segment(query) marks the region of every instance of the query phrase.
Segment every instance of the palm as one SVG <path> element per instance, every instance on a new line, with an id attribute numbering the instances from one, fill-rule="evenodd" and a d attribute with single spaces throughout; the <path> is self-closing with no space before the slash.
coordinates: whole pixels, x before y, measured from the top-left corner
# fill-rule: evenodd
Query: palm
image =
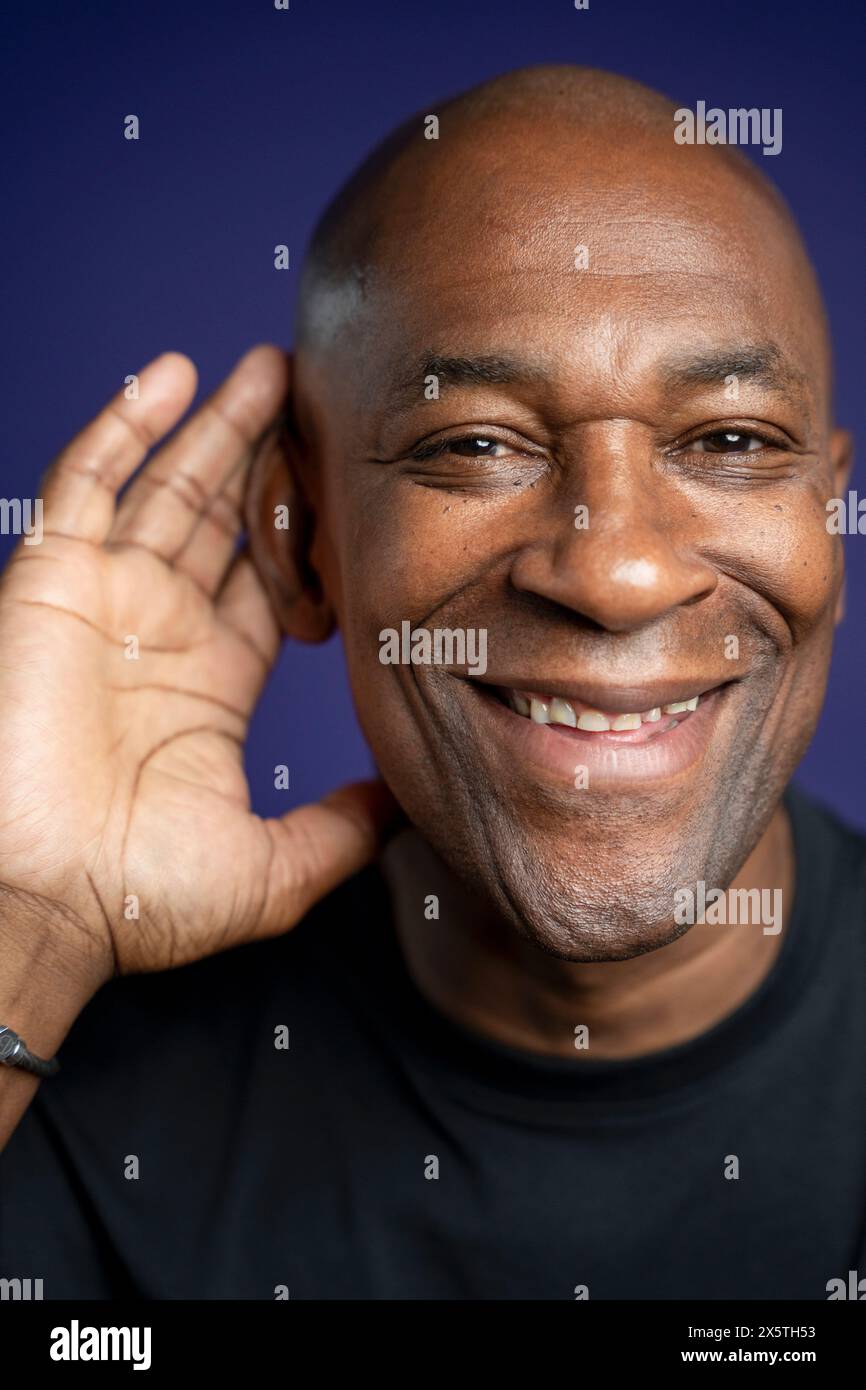
<path id="1" fill-rule="evenodd" d="M 58 900 L 89 934 L 107 944 L 120 970 L 166 967 L 290 924 L 305 906 L 371 851 L 370 827 L 334 807 L 310 807 L 273 822 L 251 815 L 242 752 L 251 713 L 279 646 L 279 628 L 249 557 L 236 549 L 250 445 L 270 419 L 285 387 L 276 354 L 263 350 L 272 380 L 212 408 L 207 451 L 195 437 L 197 416 L 134 481 L 116 511 L 105 516 L 106 488 L 81 461 L 99 445 L 84 432 L 48 481 L 43 544 L 18 548 L 0 592 L 0 639 L 5 655 L 0 684 L 4 712 L 0 749 L 15 814 L 0 822 L 0 878 L 17 889 Z M 113 488 L 130 462 L 121 442 L 115 446 Z"/>

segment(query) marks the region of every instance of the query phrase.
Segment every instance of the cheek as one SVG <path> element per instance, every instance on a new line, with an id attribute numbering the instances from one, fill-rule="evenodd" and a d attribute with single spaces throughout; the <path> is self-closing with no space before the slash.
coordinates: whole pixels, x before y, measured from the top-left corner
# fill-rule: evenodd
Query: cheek
<path id="1" fill-rule="evenodd" d="M 385 644 L 380 634 L 390 630 L 402 641 L 403 626 L 455 628 L 473 626 L 480 608 L 479 579 L 486 571 L 492 540 L 501 529 L 490 521 L 491 511 L 476 497 L 426 488 L 392 477 L 380 483 L 374 478 L 372 486 L 343 493 L 343 506 L 333 511 L 336 529 L 329 544 L 331 567 L 339 578 L 331 591 L 338 606 L 338 619 L 359 721 L 378 764 L 406 808 L 416 796 L 437 799 L 437 741 L 444 734 L 437 720 L 444 714 L 429 689 L 423 697 L 418 683 L 437 680 L 431 669 L 380 660 Z"/>
<path id="2" fill-rule="evenodd" d="M 401 620 L 423 621 L 459 590 L 470 585 L 484 566 L 485 547 L 495 532 L 490 511 L 477 497 L 422 487 L 403 479 L 390 478 L 354 498 L 354 508 L 340 515 L 339 557 L 344 625 L 347 632 L 359 626 L 376 635 L 382 626 L 398 626 Z"/>
<path id="3" fill-rule="evenodd" d="M 819 483 L 802 482 L 795 493 L 775 492 L 772 498 L 728 498 L 711 520 L 706 549 L 714 552 L 718 566 L 753 590 L 778 614 L 788 630 L 786 644 L 803 642 L 832 622 L 843 573 L 843 556 L 839 537 L 828 531 L 825 494 Z M 713 538 L 726 537 L 723 548 Z"/>

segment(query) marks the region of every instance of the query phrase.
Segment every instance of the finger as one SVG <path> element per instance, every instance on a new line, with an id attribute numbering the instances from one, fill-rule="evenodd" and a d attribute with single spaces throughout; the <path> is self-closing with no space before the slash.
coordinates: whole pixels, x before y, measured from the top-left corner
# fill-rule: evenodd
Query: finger
<path id="1" fill-rule="evenodd" d="M 46 474 L 41 485 L 44 534 L 59 533 L 100 544 L 107 536 L 114 520 L 117 493 L 144 458 L 149 449 L 175 425 L 189 405 L 195 393 L 197 376 L 194 364 L 183 354 L 168 352 L 153 360 L 138 375 L 138 398 L 127 399 L 125 386 L 61 453 Z"/>
<path id="2" fill-rule="evenodd" d="M 218 390 L 136 477 L 122 500 L 110 538 L 111 543 L 133 543 L 144 546 L 171 562 L 179 555 L 203 514 L 279 410 L 288 388 L 288 364 L 285 354 L 271 345 L 259 345 L 244 356 Z"/>
<path id="3" fill-rule="evenodd" d="M 274 848 L 266 898 L 260 924 L 260 935 L 271 935 L 285 930 L 303 917 L 315 903 L 372 860 L 401 821 L 400 809 L 383 781 L 377 778 L 347 785 L 318 802 L 292 811 L 280 819 L 267 822 Z"/>
<path id="4" fill-rule="evenodd" d="M 282 637 L 278 621 L 256 571 L 247 548 L 237 554 L 216 600 L 215 607 L 218 621 L 255 654 L 261 669 L 261 684 L 263 684 L 277 655 Z"/>
<path id="5" fill-rule="evenodd" d="M 222 489 L 211 500 L 196 522 L 191 533 L 174 561 L 174 569 L 187 575 L 211 597 L 217 592 L 237 551 L 237 545 L 244 528 L 244 519 L 242 505 L 249 472 L 249 454 L 234 470 Z"/>

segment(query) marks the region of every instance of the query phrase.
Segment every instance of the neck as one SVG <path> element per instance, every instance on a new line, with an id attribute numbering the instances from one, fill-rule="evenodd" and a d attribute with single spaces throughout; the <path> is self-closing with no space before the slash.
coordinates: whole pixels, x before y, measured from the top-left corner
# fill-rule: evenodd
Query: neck
<path id="1" fill-rule="evenodd" d="M 762 838 L 731 885 L 731 889 L 782 889 L 783 916 L 781 931 L 766 934 L 759 925 L 696 924 L 671 944 L 626 961 L 577 963 L 544 954 L 489 910 L 450 870 L 415 829 L 409 829 L 393 840 L 383 860 L 394 908 L 397 933 L 409 971 L 422 994 L 444 1014 L 476 1032 L 520 1049 L 575 1058 L 632 1058 L 669 1047 L 698 1036 L 730 1014 L 758 988 L 775 961 L 789 922 L 794 888 L 793 840 L 786 812 L 780 804 Z M 433 922 L 424 918 L 424 902 L 431 893 L 439 899 L 440 917 Z M 590 1042 L 587 1051 L 576 1051 L 575 1027 L 586 1024 Z"/>

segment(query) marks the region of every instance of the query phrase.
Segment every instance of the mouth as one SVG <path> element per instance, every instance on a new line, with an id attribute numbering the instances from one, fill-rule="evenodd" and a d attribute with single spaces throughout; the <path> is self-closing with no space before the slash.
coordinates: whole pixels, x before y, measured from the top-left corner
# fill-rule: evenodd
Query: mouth
<path id="1" fill-rule="evenodd" d="M 577 697 L 569 698 L 507 687 L 494 687 L 495 696 L 516 714 L 538 725 L 550 725 L 596 738 L 600 735 L 613 735 L 615 743 L 645 743 L 668 733 L 697 709 L 701 699 L 701 694 L 632 712 L 619 712 L 595 708 Z"/>
<path id="2" fill-rule="evenodd" d="M 695 681 L 690 688 L 679 683 L 621 689 L 608 688 L 547 690 L 518 685 L 469 681 L 478 697 L 473 703 L 492 736 L 491 753 L 511 770 L 519 769 L 576 786 L 575 772 L 582 771 L 582 786 L 622 788 L 625 784 L 655 782 L 682 777 L 692 772 L 714 740 L 732 682 Z"/>

